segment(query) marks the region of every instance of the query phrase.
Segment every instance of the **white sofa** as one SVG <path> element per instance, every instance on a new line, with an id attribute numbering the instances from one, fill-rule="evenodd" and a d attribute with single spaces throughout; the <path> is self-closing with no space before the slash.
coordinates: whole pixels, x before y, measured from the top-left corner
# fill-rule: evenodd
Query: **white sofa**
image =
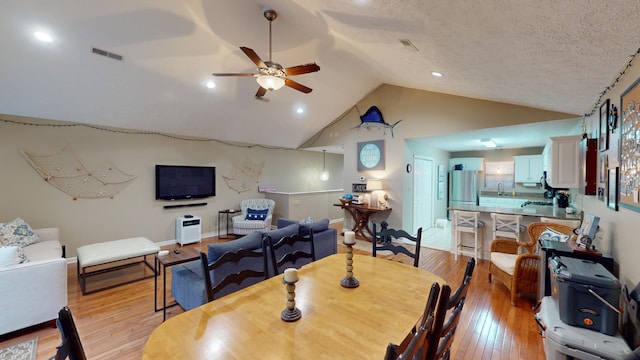
<path id="1" fill-rule="evenodd" d="M 57 319 L 59 310 L 67 305 L 67 262 L 63 255 L 63 249 L 59 239 L 59 228 L 33 229 L 38 236 L 40 241 L 22 248 L 29 261 L 24 263 L 2 267 L 0 267 L 0 306 L 2 313 L 0 317 L 0 335 L 52 320 Z"/>

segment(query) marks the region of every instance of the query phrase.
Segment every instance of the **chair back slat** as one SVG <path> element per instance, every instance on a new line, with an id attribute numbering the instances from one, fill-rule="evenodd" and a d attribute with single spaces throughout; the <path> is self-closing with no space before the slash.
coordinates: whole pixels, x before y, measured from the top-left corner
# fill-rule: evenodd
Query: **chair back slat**
<path id="1" fill-rule="evenodd" d="M 430 346 L 431 336 L 435 319 L 436 306 L 439 302 L 440 292 L 440 287 L 438 283 L 433 283 L 431 287 L 422 317 L 418 324 L 411 331 L 405 339 L 400 345 L 389 343 L 385 355 L 385 360 L 416 359 L 424 359 L 426 355 L 428 347 Z"/>
<path id="2" fill-rule="evenodd" d="M 286 267 L 298 267 L 316 260 L 313 229 L 310 229 L 309 235 L 305 236 L 297 234 L 283 237 L 280 239 L 273 239 L 268 235 L 265 242 L 268 244 L 273 266 L 273 274 L 277 275 L 283 272 Z M 307 260 L 302 262 L 299 260 Z"/>
<path id="3" fill-rule="evenodd" d="M 451 296 L 451 289 L 448 285 L 444 285 L 441 293 L 441 297 L 436 310 L 433 331 L 431 335 L 430 346 L 427 350 L 426 359 L 448 359 L 457 326 L 460 320 L 460 316 L 466 300 L 466 296 L 469 288 L 475 266 L 475 258 L 470 258 L 467 263 L 464 276 L 460 286 Z M 451 311 L 448 318 L 446 316 L 450 309 Z"/>
<path id="4" fill-rule="evenodd" d="M 266 255 L 266 247 L 263 241 L 262 249 L 251 250 L 249 249 L 239 249 L 235 251 L 227 252 L 211 263 L 208 262 L 207 254 L 202 252 L 200 257 L 202 266 L 206 297 L 208 302 L 214 300 L 217 294 L 224 289 L 232 284 L 242 285 L 242 283 L 249 279 L 257 281 L 263 280 L 268 278 Z M 242 268 L 235 272 L 217 280 L 216 285 L 211 282 L 211 272 L 226 264 L 232 263 L 237 265 L 242 261 L 246 262 L 252 258 L 261 259 L 262 266 L 258 269 Z"/>
<path id="5" fill-rule="evenodd" d="M 382 230 L 377 231 L 377 223 L 373 223 L 372 257 L 377 257 L 377 251 L 391 251 L 394 255 L 403 254 L 413 259 L 413 266 L 418 268 L 419 262 L 420 250 L 421 246 L 422 228 L 418 229 L 416 236 L 411 235 L 405 231 L 400 229 L 388 229 L 385 221 L 381 222 Z M 403 242 L 408 240 L 414 244 L 416 250 L 412 251 L 405 247 Z"/>
<path id="6" fill-rule="evenodd" d="M 56 354 L 54 358 L 56 360 L 62 360 L 66 359 L 75 360 L 86 360 L 86 356 L 74 321 L 70 309 L 66 306 L 59 311 L 57 322 L 57 325 L 61 334 L 62 342 L 57 348 Z"/>

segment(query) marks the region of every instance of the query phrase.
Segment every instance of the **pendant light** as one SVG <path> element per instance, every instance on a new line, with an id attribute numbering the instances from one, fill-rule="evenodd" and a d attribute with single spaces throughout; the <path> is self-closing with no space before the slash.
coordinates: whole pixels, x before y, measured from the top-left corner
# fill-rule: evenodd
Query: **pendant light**
<path id="1" fill-rule="evenodd" d="M 329 173 L 326 169 L 326 150 L 323 150 L 323 170 L 320 176 L 320 180 L 323 181 L 328 181 L 329 179 Z"/>

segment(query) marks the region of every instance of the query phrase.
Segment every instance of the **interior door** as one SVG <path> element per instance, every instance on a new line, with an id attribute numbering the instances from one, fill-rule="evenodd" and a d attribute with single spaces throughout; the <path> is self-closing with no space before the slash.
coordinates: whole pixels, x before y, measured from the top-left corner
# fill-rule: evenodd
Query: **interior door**
<path id="1" fill-rule="evenodd" d="M 435 181 L 434 172 L 434 160 L 416 155 L 413 160 L 414 164 L 413 181 L 414 192 L 413 207 L 413 234 L 416 234 L 418 228 L 422 227 L 423 231 L 432 227 L 434 223 L 433 212 L 434 214 L 434 185 Z"/>

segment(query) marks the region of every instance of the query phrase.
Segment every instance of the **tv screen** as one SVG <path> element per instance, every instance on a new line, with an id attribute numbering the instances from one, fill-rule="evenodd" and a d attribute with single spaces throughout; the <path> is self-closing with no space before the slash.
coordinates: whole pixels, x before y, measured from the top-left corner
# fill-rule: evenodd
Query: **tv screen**
<path id="1" fill-rule="evenodd" d="M 215 167 L 193 166 L 156 165 L 156 171 L 155 175 L 156 185 L 156 200 L 173 200 L 202 198 L 215 196 Z"/>

